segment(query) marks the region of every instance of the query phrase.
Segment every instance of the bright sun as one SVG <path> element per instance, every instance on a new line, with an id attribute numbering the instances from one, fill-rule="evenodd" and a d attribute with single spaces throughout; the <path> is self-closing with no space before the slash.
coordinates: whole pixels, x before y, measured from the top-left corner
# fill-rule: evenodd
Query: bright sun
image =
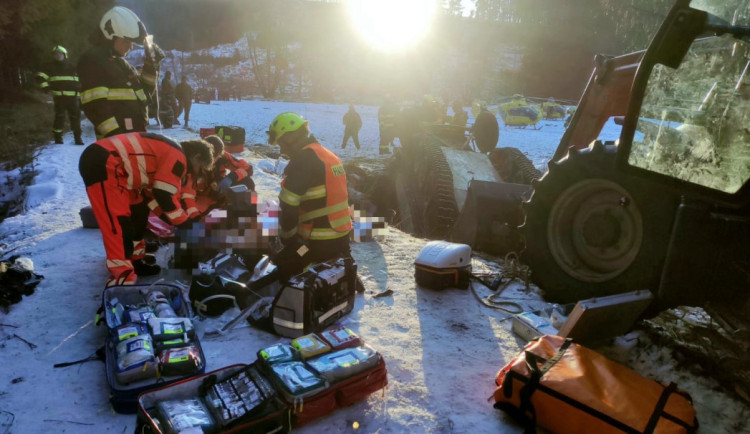
<path id="1" fill-rule="evenodd" d="M 348 3 L 350 15 L 354 26 L 370 44 L 384 51 L 396 51 L 405 49 L 419 42 L 427 33 L 431 24 L 436 8 L 436 0 L 349 0 Z"/>

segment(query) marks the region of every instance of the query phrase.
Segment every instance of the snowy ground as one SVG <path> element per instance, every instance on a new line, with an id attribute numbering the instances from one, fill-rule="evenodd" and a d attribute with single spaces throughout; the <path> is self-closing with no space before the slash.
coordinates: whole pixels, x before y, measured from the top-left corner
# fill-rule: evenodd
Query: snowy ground
<path id="1" fill-rule="evenodd" d="M 13 306 L 8 314 L 0 314 L 0 434 L 61 432 L 78 433 L 132 433 L 136 416 L 115 414 L 108 403 L 109 394 L 102 362 L 93 362 L 55 370 L 52 364 L 86 358 L 102 345 L 106 330 L 92 325 L 107 275 L 99 230 L 82 229 L 77 211 L 88 203 L 76 165 L 83 147 L 68 144 L 46 146 L 36 161 L 40 173 L 29 192 L 27 212 L 0 223 L 0 257 L 10 250 L 33 259 L 37 272 L 46 276 L 33 295 Z M 357 296 L 355 310 L 342 321 L 383 354 L 389 370 L 389 389 L 304 427 L 299 432 L 352 432 L 352 423 L 358 421 L 360 433 L 441 432 L 523 432 L 486 400 L 493 393 L 495 372 L 518 353 L 523 343 L 510 332 L 506 314 L 480 305 L 468 290 L 449 290 L 438 292 L 416 288 L 413 277 L 413 261 L 426 241 L 390 228 L 384 241 L 352 245 L 367 292 Z M 364 149 L 357 152 L 351 143 L 343 152 L 339 147 L 343 132 L 341 119 L 347 108 L 343 105 L 243 101 L 193 105 L 191 124 L 195 128 L 220 124 L 245 126 L 248 144 L 264 142 L 267 126 L 276 113 L 296 110 L 309 119 L 313 133 L 345 159 L 361 156 L 378 158 L 376 107 L 357 106 L 364 123 L 360 138 Z M 660 382 L 674 381 L 693 395 L 703 433 L 750 432 L 750 413 L 744 404 L 730 397 L 711 379 L 697 372 L 689 361 L 676 362 L 669 352 L 634 334 L 603 350 L 607 355 Z M 210 371 L 234 363 L 252 363 L 257 350 L 284 339 L 245 326 L 213 339 L 205 335 L 202 342 Z M 563 130 L 561 121 L 543 121 L 540 131 L 501 128 L 500 146 L 515 146 L 528 154 L 537 165 L 542 165 L 554 150 Z M 278 195 L 279 175 L 258 169 L 276 164 L 248 150 L 244 155 L 256 168 L 255 180 L 261 200 Z M 510 289 L 524 307 L 530 310 L 543 304 L 535 293 L 524 293 L 519 286 Z M 497 270 L 503 260 L 474 258 L 475 271 Z M 179 140 L 197 136 L 192 132 L 178 128 L 163 132 Z M 84 120 L 86 142 L 94 141 L 91 125 Z M 391 288 L 394 295 L 380 299 L 371 296 Z M 11 416 L 15 419 L 9 429 L 4 424 Z M 34 344 L 33 348 L 18 337 Z"/>

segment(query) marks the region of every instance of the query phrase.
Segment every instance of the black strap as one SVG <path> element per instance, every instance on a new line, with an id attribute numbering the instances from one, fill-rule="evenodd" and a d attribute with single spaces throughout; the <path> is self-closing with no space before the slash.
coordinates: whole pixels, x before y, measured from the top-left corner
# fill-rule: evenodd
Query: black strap
<path id="1" fill-rule="evenodd" d="M 657 424 L 663 413 L 665 407 L 670 395 L 676 390 L 676 384 L 672 382 L 664 389 L 644 430 L 644 434 L 654 433 L 653 432 Z"/>
<path id="2" fill-rule="evenodd" d="M 103 346 L 96 350 L 95 354 L 92 355 L 87 358 L 78 360 L 76 361 L 60 363 L 53 365 L 54 368 L 59 368 L 71 366 L 73 365 L 85 363 L 90 361 L 94 361 L 98 360 L 104 362 L 105 360 L 105 347 Z"/>
<path id="3" fill-rule="evenodd" d="M 525 351 L 526 363 L 530 370 L 530 375 L 529 382 L 519 391 L 520 399 L 520 410 L 522 414 L 530 413 L 531 415 L 529 422 L 524 429 L 528 433 L 534 433 L 536 425 L 536 412 L 531 400 L 532 395 L 537 389 L 542 378 L 563 356 L 572 343 L 572 339 L 566 339 L 556 354 L 551 359 L 547 360 L 529 351 Z M 538 366 L 543 363 L 542 368 Z"/>

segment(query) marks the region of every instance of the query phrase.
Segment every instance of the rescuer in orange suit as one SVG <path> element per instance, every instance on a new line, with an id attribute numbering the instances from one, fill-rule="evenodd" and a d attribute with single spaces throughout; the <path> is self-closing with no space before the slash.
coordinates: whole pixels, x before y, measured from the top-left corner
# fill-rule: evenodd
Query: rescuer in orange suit
<path id="1" fill-rule="evenodd" d="M 310 134 L 308 122 L 295 112 L 285 112 L 277 116 L 272 122 L 268 131 L 268 144 L 281 146 L 281 153 L 288 156 L 290 160 L 284 172 L 285 179 L 281 183 L 279 220 L 280 238 L 285 248 L 274 258 L 282 280 L 301 272 L 307 265 L 331 259 L 350 256 L 349 239 L 352 223 L 349 207 L 346 176 L 342 162 L 334 153 L 322 146 L 314 136 Z"/>
<path id="2" fill-rule="evenodd" d="M 190 140 L 179 143 L 161 135 L 146 133 L 127 133 L 99 140 L 85 149 L 80 158 L 79 167 L 95 217 L 101 230 L 110 274 L 107 286 L 134 284 L 138 275 L 152 275 L 160 273 L 159 265 L 144 263 L 145 251 L 144 235 L 149 211 L 148 202 L 153 198 L 172 225 L 185 227 L 191 223 L 180 203 L 181 190 L 184 177 L 189 173 L 195 174 L 212 167 L 213 159 L 210 145 L 202 140 Z"/>

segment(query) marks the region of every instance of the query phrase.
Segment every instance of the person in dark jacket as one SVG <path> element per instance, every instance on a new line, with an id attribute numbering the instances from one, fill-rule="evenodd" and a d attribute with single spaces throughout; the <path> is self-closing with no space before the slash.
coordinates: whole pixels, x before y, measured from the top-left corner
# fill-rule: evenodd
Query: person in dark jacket
<path id="1" fill-rule="evenodd" d="M 480 110 L 480 112 L 477 116 L 474 125 L 470 128 L 476 142 L 477 146 L 481 152 L 486 153 L 495 148 L 498 142 L 499 134 L 499 126 L 496 116 L 483 105 Z"/>
<path id="2" fill-rule="evenodd" d="M 451 124 L 457 126 L 466 127 L 468 120 L 468 114 L 463 108 L 460 103 L 456 101 L 453 103 L 452 107 L 454 114 L 453 118 L 451 120 Z"/>
<path id="3" fill-rule="evenodd" d="M 52 61 L 45 65 L 36 75 L 41 89 L 52 94 L 54 106 L 53 136 L 56 144 L 63 144 L 62 138 L 66 115 L 69 121 L 71 130 L 73 131 L 75 144 L 82 145 L 80 122 L 80 86 L 76 68 L 68 59 L 68 51 L 63 47 L 57 44 L 52 51 Z"/>
<path id="4" fill-rule="evenodd" d="M 81 87 L 81 102 L 83 111 L 95 127 L 97 138 L 107 137 L 128 132 L 145 131 L 148 124 L 148 104 L 156 84 L 158 63 L 163 57 L 163 52 L 148 39 L 145 27 L 138 17 L 127 8 L 116 6 L 105 13 L 100 21 L 99 26 L 91 35 L 90 42 L 94 45 L 79 60 L 78 71 Z M 146 50 L 143 71 L 140 75 L 123 57 L 132 49 L 133 43 L 145 44 Z"/>
<path id="5" fill-rule="evenodd" d="M 396 118 L 399 113 L 398 107 L 388 98 L 385 104 L 378 110 L 378 116 L 380 137 L 379 146 L 379 155 L 390 154 L 390 147 L 393 146 L 396 135 Z"/>
<path id="6" fill-rule="evenodd" d="M 160 119 L 162 119 L 162 125 L 166 128 L 171 128 L 173 124 L 180 124 L 177 120 L 178 113 L 178 108 L 177 101 L 175 97 L 175 86 L 171 79 L 172 75 L 172 71 L 166 71 L 162 80 L 159 91 L 160 109 L 162 112 L 168 114 L 165 116 L 160 115 Z M 168 115 L 171 112 L 171 116 Z"/>
<path id="7" fill-rule="evenodd" d="M 349 236 L 352 226 L 345 170 L 340 160 L 333 152 L 322 146 L 309 131 L 308 122 L 295 112 L 285 112 L 277 116 L 271 123 L 268 133 L 268 144 L 279 145 L 282 153 L 291 159 L 285 170 L 279 197 L 280 203 L 279 226 L 280 238 L 285 247 L 276 257 L 275 262 L 278 266 L 281 278 L 290 277 L 300 272 L 307 265 L 335 258 L 350 258 Z"/>
<path id="8" fill-rule="evenodd" d="M 189 116 L 191 108 L 194 92 L 193 88 L 187 83 L 187 78 L 184 74 L 181 78 L 181 82 L 176 86 L 175 93 L 176 98 L 180 106 L 180 110 L 182 110 L 184 114 L 183 121 L 184 119 L 184 127 L 188 129 L 189 120 Z"/>
<path id="9" fill-rule="evenodd" d="M 341 147 L 344 150 L 350 137 L 352 138 L 357 149 L 360 150 L 360 145 L 358 135 L 362 125 L 362 121 L 360 115 L 356 111 L 353 105 L 350 103 L 348 112 L 343 116 L 343 123 L 345 126 L 344 136 Z"/>

